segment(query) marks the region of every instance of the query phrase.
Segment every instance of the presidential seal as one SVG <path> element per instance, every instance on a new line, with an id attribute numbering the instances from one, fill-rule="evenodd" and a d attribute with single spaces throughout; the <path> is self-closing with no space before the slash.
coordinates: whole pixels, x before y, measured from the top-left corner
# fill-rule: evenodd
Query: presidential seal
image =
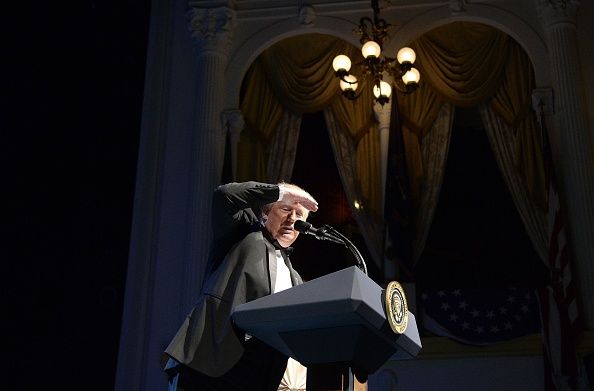
<path id="1" fill-rule="evenodd" d="M 402 286 L 397 281 L 393 281 L 388 284 L 385 293 L 385 306 L 386 316 L 392 330 L 398 334 L 403 334 L 407 327 L 408 321 L 408 311 L 406 297 Z"/>

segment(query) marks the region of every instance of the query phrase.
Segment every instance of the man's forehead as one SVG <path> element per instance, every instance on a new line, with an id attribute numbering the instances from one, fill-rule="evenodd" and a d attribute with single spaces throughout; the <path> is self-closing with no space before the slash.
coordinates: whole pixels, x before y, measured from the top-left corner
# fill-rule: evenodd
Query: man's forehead
<path id="1" fill-rule="evenodd" d="M 306 214 L 310 213 L 309 212 L 302 204 L 298 202 L 294 202 L 290 203 L 289 202 L 277 201 L 274 205 L 278 207 L 286 207 L 294 209 L 298 209 L 305 213 Z"/>

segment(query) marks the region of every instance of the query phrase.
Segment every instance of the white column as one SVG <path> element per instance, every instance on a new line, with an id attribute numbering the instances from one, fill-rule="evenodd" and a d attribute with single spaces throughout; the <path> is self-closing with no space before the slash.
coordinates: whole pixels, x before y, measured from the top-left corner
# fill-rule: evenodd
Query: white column
<path id="1" fill-rule="evenodd" d="M 115 391 L 156 391 L 166 389 L 166 377 L 159 363 L 161 355 L 197 298 L 204 275 L 210 238 L 210 214 L 212 191 L 221 176 L 224 148 L 223 128 L 220 121 L 223 87 L 223 76 L 232 31 L 234 11 L 225 7 L 188 10 L 187 0 L 153 0 L 147 59 L 147 66 L 136 187 L 123 319 Z"/>
<path id="2" fill-rule="evenodd" d="M 200 289 L 205 272 L 211 238 L 211 208 L 212 192 L 221 179 L 224 156 L 224 130 L 220 120 L 224 99 L 224 72 L 228 59 L 235 19 L 235 11 L 227 6 L 213 8 L 191 8 L 188 15 L 191 33 L 195 43 L 198 60 L 198 75 L 195 87 L 198 91 L 195 104 L 196 113 L 195 118 L 196 123 L 193 141 L 193 155 L 191 159 L 191 165 L 188 169 L 190 174 L 190 202 L 187 225 L 189 234 L 184 278 L 182 289 L 185 304 L 183 307 L 190 308 L 195 301 Z"/>
<path id="3" fill-rule="evenodd" d="M 224 134 L 229 134 L 231 147 L 231 153 L 232 175 L 234 181 L 237 177 L 237 150 L 241 132 L 244 129 L 245 123 L 243 116 L 240 110 L 225 110 L 222 114 L 221 119 L 224 130 Z"/>
<path id="4" fill-rule="evenodd" d="M 153 0 L 152 5 L 144 100 L 129 260 L 115 390 L 120 391 L 154 391 L 166 389 L 166 377 L 159 363 L 160 356 L 179 327 L 198 295 L 203 279 L 210 237 L 210 199 L 213 188 L 219 179 L 222 163 L 222 127 L 220 122 L 222 73 L 226 64 L 233 12 L 225 8 L 209 9 L 188 12 L 188 0 Z"/>
<path id="5" fill-rule="evenodd" d="M 388 159 L 389 140 L 389 136 L 391 112 L 391 104 L 382 105 L 376 102 L 375 102 L 373 107 L 375 117 L 378 123 L 378 127 L 380 140 L 381 175 L 381 216 L 384 216 L 385 204 L 386 183 Z M 383 272 L 385 278 L 391 278 L 396 274 L 395 261 L 384 258 L 383 261 Z M 396 99 L 396 97 L 392 97 L 392 99 Z"/>
<path id="6" fill-rule="evenodd" d="M 377 121 L 380 138 L 381 169 L 381 212 L 383 216 L 385 205 L 385 193 L 387 169 L 388 154 L 390 121 L 391 111 L 391 105 L 389 104 L 382 105 L 376 102 L 374 104 L 374 114 Z M 395 100 L 395 97 L 391 98 Z"/>
<path id="7" fill-rule="evenodd" d="M 562 197 L 565 201 L 570 239 L 575 260 L 574 265 L 579 288 L 584 320 L 588 329 L 594 329 L 594 163 L 590 141 L 588 137 L 580 70 L 578 66 L 578 52 L 576 38 L 576 13 L 579 5 L 579 1 L 563 0 L 538 0 L 538 10 L 542 26 L 546 34 L 555 102 L 555 129 L 551 139 L 559 143 L 553 146 L 557 159 L 555 164 Z"/>

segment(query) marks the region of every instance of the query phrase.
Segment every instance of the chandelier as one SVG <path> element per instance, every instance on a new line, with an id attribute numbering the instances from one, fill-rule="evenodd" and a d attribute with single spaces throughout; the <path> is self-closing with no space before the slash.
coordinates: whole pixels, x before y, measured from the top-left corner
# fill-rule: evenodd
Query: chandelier
<path id="1" fill-rule="evenodd" d="M 383 19 L 379 18 L 379 12 L 378 0 L 372 0 L 371 5 L 373 12 L 373 19 L 366 17 L 361 18 L 359 27 L 352 30 L 360 36 L 361 50 L 364 60 L 360 63 L 354 64 L 360 67 L 363 77 L 372 79 L 373 85 L 373 93 L 377 101 L 382 105 L 388 102 L 392 93 L 392 86 L 383 79 L 385 73 L 393 76 L 395 88 L 406 95 L 412 92 L 418 87 L 420 72 L 413 66 L 416 56 L 414 50 L 408 47 L 401 48 L 394 59 L 382 54 L 383 43 L 389 38 L 388 29 L 392 26 Z M 351 100 L 357 99 L 360 94 L 356 93 L 358 81 L 357 77 L 349 73 L 352 63 L 348 56 L 342 54 L 335 57 L 332 64 L 336 75 L 340 80 L 340 87 L 344 96 Z"/>

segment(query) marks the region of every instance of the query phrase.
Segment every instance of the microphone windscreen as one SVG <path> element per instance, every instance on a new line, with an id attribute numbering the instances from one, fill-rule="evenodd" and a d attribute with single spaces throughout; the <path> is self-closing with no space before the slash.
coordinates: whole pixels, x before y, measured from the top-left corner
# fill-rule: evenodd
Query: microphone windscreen
<path id="1" fill-rule="evenodd" d="M 305 221 L 301 220 L 297 220 L 296 222 L 295 220 L 294 226 L 295 230 L 299 231 L 300 232 L 307 232 L 310 228 L 312 225 L 309 223 Z"/>

